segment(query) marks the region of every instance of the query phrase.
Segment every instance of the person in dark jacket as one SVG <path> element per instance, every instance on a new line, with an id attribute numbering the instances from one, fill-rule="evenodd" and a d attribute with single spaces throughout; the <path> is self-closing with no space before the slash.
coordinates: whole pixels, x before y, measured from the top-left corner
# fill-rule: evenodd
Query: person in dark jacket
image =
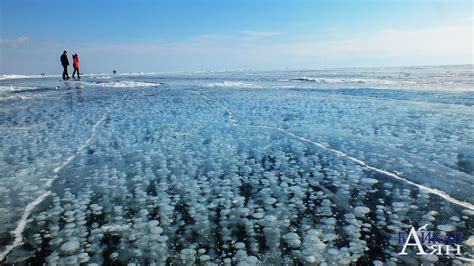
<path id="1" fill-rule="evenodd" d="M 73 60 L 73 67 L 74 69 L 72 77 L 74 78 L 75 77 L 75 73 L 77 73 L 77 78 L 80 79 L 79 66 L 79 61 L 77 53 L 76 53 L 72 56 Z"/>
<path id="2" fill-rule="evenodd" d="M 64 80 L 68 80 L 70 78 L 68 74 L 68 69 L 69 63 L 67 55 L 67 51 L 64 51 L 60 58 L 60 60 L 64 70 L 63 69 L 63 74 L 62 76 Z"/>

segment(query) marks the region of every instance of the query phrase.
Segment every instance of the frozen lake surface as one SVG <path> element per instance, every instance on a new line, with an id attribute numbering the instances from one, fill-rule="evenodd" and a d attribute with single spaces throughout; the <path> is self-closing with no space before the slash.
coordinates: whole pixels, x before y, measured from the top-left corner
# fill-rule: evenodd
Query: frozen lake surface
<path id="1" fill-rule="evenodd" d="M 474 214 L 474 76 L 471 66 L 346 69 L 318 71 L 255 71 L 129 74 L 117 75 L 84 75 L 81 81 L 62 81 L 59 76 L 0 76 L 0 262 L 7 264 L 22 262 L 55 264 L 99 263 L 177 264 L 304 265 L 365 263 L 403 264 L 434 263 L 472 263 Z M 400 256 L 401 245 L 397 241 L 397 234 L 427 225 L 430 231 L 463 232 L 462 256 L 417 256 L 412 248 L 407 256 Z"/>

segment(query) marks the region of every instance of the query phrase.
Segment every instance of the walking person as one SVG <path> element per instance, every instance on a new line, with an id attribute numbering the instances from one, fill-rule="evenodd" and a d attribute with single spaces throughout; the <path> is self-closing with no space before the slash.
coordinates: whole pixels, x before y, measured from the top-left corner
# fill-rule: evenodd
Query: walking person
<path id="1" fill-rule="evenodd" d="M 69 63 L 67 55 L 67 51 L 64 51 L 60 58 L 61 63 L 63 67 L 63 76 L 62 74 L 63 80 L 69 80 L 68 69 Z"/>
<path id="2" fill-rule="evenodd" d="M 77 78 L 80 79 L 79 65 L 79 61 L 77 53 L 76 52 L 73 56 L 73 65 L 74 69 L 72 77 L 74 78 L 75 74 L 76 72 L 77 74 Z"/>

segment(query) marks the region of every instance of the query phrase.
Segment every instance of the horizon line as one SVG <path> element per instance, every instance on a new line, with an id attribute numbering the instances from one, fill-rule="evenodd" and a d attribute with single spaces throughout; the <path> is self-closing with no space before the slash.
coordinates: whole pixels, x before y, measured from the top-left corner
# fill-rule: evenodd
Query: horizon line
<path id="1" fill-rule="evenodd" d="M 171 73 L 184 73 L 207 72 L 237 72 L 252 71 L 256 72 L 260 71 L 264 72 L 279 71 L 325 71 L 332 70 L 355 69 L 364 69 L 387 68 L 402 68 L 425 67 L 453 67 L 470 66 L 474 66 L 474 63 L 465 63 L 461 64 L 442 64 L 400 65 L 390 65 L 368 66 L 342 67 L 326 67 L 304 68 L 286 68 L 260 69 L 256 68 L 238 69 L 219 69 L 187 70 L 163 71 L 135 71 L 121 72 L 117 71 L 118 74 L 148 74 Z M 41 72 L 37 74 L 32 74 L 10 73 L 11 74 L 0 73 L 2 77 L 8 76 L 57 76 L 55 75 L 61 76 L 60 74 L 52 73 Z M 102 74 L 107 74 L 113 71 L 112 69 L 108 72 L 84 72 L 85 75 Z"/>

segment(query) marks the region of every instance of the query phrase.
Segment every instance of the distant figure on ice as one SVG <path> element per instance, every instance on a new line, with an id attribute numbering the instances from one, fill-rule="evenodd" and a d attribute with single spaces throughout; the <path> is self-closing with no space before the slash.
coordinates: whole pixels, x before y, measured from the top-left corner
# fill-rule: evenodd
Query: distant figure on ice
<path id="1" fill-rule="evenodd" d="M 116 70 L 113 70 L 113 75 L 116 75 Z"/>
<path id="2" fill-rule="evenodd" d="M 62 76 L 64 80 L 68 80 L 70 78 L 68 74 L 68 69 L 69 63 L 67 55 L 67 51 L 64 51 L 60 58 L 61 63 L 64 69 L 63 71 L 63 75 Z"/>
<path id="3" fill-rule="evenodd" d="M 77 53 L 76 53 L 72 56 L 73 58 L 73 65 L 74 69 L 72 77 L 74 78 L 76 72 L 77 74 L 77 78 L 80 79 L 79 66 L 79 62 Z"/>

